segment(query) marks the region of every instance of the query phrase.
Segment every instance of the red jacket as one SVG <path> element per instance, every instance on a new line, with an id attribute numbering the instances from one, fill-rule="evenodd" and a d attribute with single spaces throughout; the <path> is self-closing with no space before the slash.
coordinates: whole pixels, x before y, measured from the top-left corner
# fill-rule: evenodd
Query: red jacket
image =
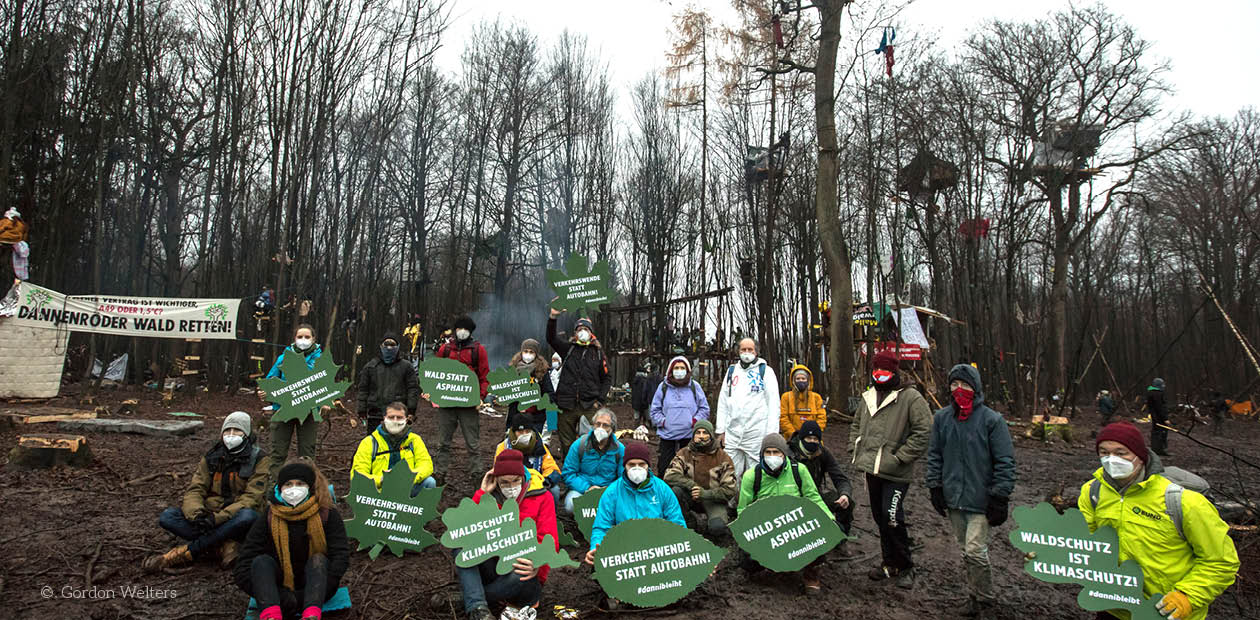
<path id="1" fill-rule="evenodd" d="M 437 353 L 438 356 L 457 360 L 468 366 L 478 378 L 480 385 L 480 393 L 482 400 L 486 396 L 488 389 L 487 377 L 489 368 L 486 350 L 478 341 L 470 339 L 465 345 L 457 342 L 448 342 L 441 345 Z"/>
<path id="2" fill-rule="evenodd" d="M 528 478 L 527 489 L 518 502 L 519 508 L 519 519 L 534 518 L 538 540 L 542 542 L 545 536 L 550 535 L 559 551 L 558 534 L 554 499 L 548 491 L 542 486 L 542 476 L 534 471 L 528 469 L 527 474 Z M 550 567 L 545 565 L 539 569 L 538 578 L 540 584 L 545 583 L 548 576 Z M 486 494 L 479 488 L 472 497 L 473 501 L 479 504 L 481 499 Z M 497 497 L 491 497 L 497 501 Z"/>

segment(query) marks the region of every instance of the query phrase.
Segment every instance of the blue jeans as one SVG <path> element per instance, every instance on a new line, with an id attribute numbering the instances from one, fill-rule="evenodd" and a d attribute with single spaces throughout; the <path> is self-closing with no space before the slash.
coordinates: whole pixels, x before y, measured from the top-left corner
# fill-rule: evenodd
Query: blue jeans
<path id="1" fill-rule="evenodd" d="M 213 549 L 228 540 L 242 541 L 253 523 L 260 516 L 253 509 L 242 508 L 231 518 L 208 532 L 203 533 L 186 518 L 180 508 L 171 507 L 161 513 L 158 520 L 159 525 L 171 533 L 189 542 L 188 550 L 195 559 L 208 550 Z"/>
<path id="2" fill-rule="evenodd" d="M 413 485 L 411 492 L 411 497 L 416 497 L 421 489 L 429 489 L 436 488 L 437 484 L 435 479 L 433 476 L 429 476 L 420 482 Z"/>
<path id="3" fill-rule="evenodd" d="M 536 577 L 522 582 L 520 576 L 513 572 L 499 576 L 496 571 L 497 558 L 493 558 L 474 567 L 468 568 L 456 568 L 461 587 L 466 614 L 479 607 L 488 608 L 490 604 L 506 603 L 518 607 L 529 606 L 539 602 L 542 586 Z"/>

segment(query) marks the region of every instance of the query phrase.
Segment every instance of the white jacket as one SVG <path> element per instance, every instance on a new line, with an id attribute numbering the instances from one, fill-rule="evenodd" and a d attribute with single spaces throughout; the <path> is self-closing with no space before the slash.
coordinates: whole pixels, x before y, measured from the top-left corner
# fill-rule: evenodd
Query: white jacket
<path id="1" fill-rule="evenodd" d="M 754 453 L 758 453 L 765 435 L 779 432 L 780 398 L 777 377 L 764 359 L 759 358 L 746 369 L 738 363 L 732 366 L 724 377 L 718 399 L 716 434 L 726 434 L 725 445 L 729 448 L 737 448 Z"/>

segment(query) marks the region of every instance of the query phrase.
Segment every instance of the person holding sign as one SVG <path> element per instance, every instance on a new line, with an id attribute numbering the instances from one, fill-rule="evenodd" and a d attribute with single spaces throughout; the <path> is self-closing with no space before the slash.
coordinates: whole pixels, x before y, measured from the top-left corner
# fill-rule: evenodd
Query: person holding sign
<path id="1" fill-rule="evenodd" d="M 513 411 L 508 414 L 509 419 L 507 437 L 496 449 L 496 456 L 510 449 L 516 450 L 522 453 L 527 467 L 541 474 L 538 483 L 544 486 L 553 497 L 555 504 L 560 505 L 563 482 L 560 470 L 529 415 Z M 516 407 L 514 402 L 509 409 Z"/>
<path id="2" fill-rule="evenodd" d="M 739 482 L 734 473 L 734 466 L 727 454 L 717 446 L 712 423 L 703 419 L 694 423 L 690 443 L 677 452 L 663 474 L 663 479 L 671 488 L 690 521 L 694 519 L 691 515 L 698 512 L 705 515 L 708 535 L 715 538 L 728 534 L 728 502 L 737 496 Z"/>
<path id="3" fill-rule="evenodd" d="M 592 421 L 592 429 L 586 436 L 572 444 L 563 464 L 562 477 L 569 490 L 564 499 L 564 510 L 566 514 L 573 514 L 573 501 L 590 490 L 604 488 L 612 484 L 621 475 L 625 448 L 615 436 L 616 426 L 616 415 L 611 409 L 601 408 L 596 412 Z"/>
<path id="4" fill-rule="evenodd" d="M 550 570 L 548 566 L 535 566 L 528 558 L 514 560 L 512 572 L 500 576 L 496 571 L 497 558 L 491 558 L 477 566 L 469 568 L 457 568 L 466 613 L 471 620 L 493 620 L 489 606 L 503 604 L 508 608 L 503 617 L 515 617 L 516 610 L 536 606 Z M 549 536 L 559 551 L 555 506 L 543 486 L 542 475 L 523 466 L 524 455 L 519 450 L 505 449 L 496 454 L 493 469 L 484 475 L 480 488 L 471 498 L 478 504 L 488 496 L 500 506 L 510 498 L 518 503 L 520 523 L 529 518 L 534 520 L 538 542 L 544 542 L 544 537 Z"/>
<path id="5" fill-rule="evenodd" d="M 519 351 L 510 359 L 509 366 L 521 372 L 529 375 L 533 382 L 537 384 L 541 393 L 548 396 L 554 392 L 549 380 L 549 365 L 540 354 L 540 344 L 537 340 L 530 338 L 523 341 Z M 546 420 L 546 412 L 538 409 L 535 404 L 522 412 L 529 420 L 532 427 L 540 434 L 544 433 Z"/>
<path id="6" fill-rule="evenodd" d="M 707 420 L 710 416 L 708 400 L 703 389 L 692 377 L 691 363 L 683 356 L 677 356 L 671 360 L 664 381 L 659 384 L 651 401 L 650 415 L 659 437 L 658 472 L 662 475 L 669 466 L 679 448 L 685 447 L 692 438 L 694 424 L 700 420 Z"/>
<path id="7" fill-rule="evenodd" d="M 439 443 L 436 461 L 437 467 L 444 476 L 448 471 L 451 444 L 457 427 L 461 429 L 469 456 L 467 467 L 469 472 L 481 471 L 479 447 L 479 413 L 475 407 L 446 407 L 438 409 Z M 454 335 L 438 348 L 437 356 L 456 360 L 468 366 L 476 376 L 480 384 L 480 397 L 484 400 L 487 395 L 489 366 L 485 348 L 471 336 L 476 327 L 475 323 L 467 314 L 456 318 Z M 424 394 L 426 401 L 429 395 Z"/>
<path id="8" fill-rule="evenodd" d="M 788 446 L 786 440 L 777 433 L 770 433 L 763 438 L 759 461 L 754 467 L 745 472 L 741 480 L 737 512 L 741 513 L 750 505 L 761 498 L 785 495 L 799 496 L 814 503 L 826 514 L 830 511 L 819 493 L 808 469 L 790 461 L 788 457 Z M 825 558 L 825 553 L 800 572 L 806 593 L 818 593 L 821 589 L 820 570 Z M 749 557 L 740 564 L 746 571 L 753 572 L 763 568 Z"/>
<path id="9" fill-rule="evenodd" d="M 278 474 L 278 481 L 269 496 L 267 513 L 254 523 L 246 538 L 233 571 L 236 584 L 257 601 L 260 620 L 276 620 L 299 617 L 303 620 L 320 620 L 323 605 L 337 591 L 340 580 L 349 566 L 349 544 L 342 518 L 334 506 L 327 481 L 310 460 L 299 458 L 283 465 Z"/>
<path id="10" fill-rule="evenodd" d="M 882 351 L 874 356 L 872 377 L 874 385 L 864 393 L 850 426 L 849 449 L 855 468 L 865 472 L 872 513 L 880 532 L 882 563 L 871 570 L 867 576 L 876 581 L 895 578 L 898 588 L 911 589 L 915 583 L 908 530 L 904 518 L 904 502 L 914 471 L 914 464 L 928 449 L 931 435 L 932 415 L 925 398 L 915 388 L 902 388 L 897 355 L 890 351 Z"/>
<path id="11" fill-rule="evenodd" d="M 247 412 L 237 411 L 227 416 L 221 426 L 221 437 L 202 458 L 179 507 L 168 508 L 159 517 L 159 525 L 173 534 L 190 542 L 144 560 L 142 566 L 148 572 L 192 562 L 218 549 L 223 569 L 229 568 L 237 557 L 238 541 L 244 538 L 261 510 L 261 499 L 267 485 L 269 458 L 255 442 L 251 432 L 251 418 Z"/>
<path id="12" fill-rule="evenodd" d="M 415 497 L 422 488 L 435 488 L 437 484 L 433 474 L 434 470 L 432 460 L 420 436 L 410 430 L 407 406 L 400 402 L 394 402 L 387 405 L 382 423 L 360 442 L 353 457 L 351 478 L 357 475 L 370 477 L 380 490 L 384 473 L 401 463 L 405 463 L 415 474 L 411 496 Z"/>
<path id="13" fill-rule="evenodd" d="M 806 420 L 795 434 L 789 443 L 794 461 L 806 467 L 819 490 L 820 495 L 843 533 L 847 536 L 851 530 L 854 507 L 851 483 L 838 461 L 824 445 L 822 428 L 814 420 Z M 851 557 L 846 540 L 840 542 L 836 552 L 843 557 Z M 834 490 L 822 491 L 828 477 L 831 481 Z"/>
<path id="14" fill-rule="evenodd" d="M 791 375 L 792 389 L 782 395 L 780 402 L 780 432 L 789 441 L 805 421 L 813 421 L 821 429 L 826 430 L 826 411 L 821 395 L 813 391 L 813 376 L 807 367 L 799 364 L 792 367 Z"/>
<path id="15" fill-rule="evenodd" d="M 303 421 L 287 420 L 271 424 L 271 478 L 274 482 L 280 468 L 288 457 L 290 444 L 296 434 L 297 456 L 314 459 L 315 455 L 319 422 L 312 416 L 307 416 Z M 298 326 L 294 333 L 294 342 L 279 355 L 265 378 L 274 378 L 285 379 L 284 374 L 280 369 L 286 355 L 302 355 L 309 369 L 313 369 L 322 352 L 321 346 L 315 343 L 314 329 L 311 325 L 303 323 Z M 273 405 L 277 410 L 279 405 Z"/>
<path id="16" fill-rule="evenodd" d="M 757 342 L 751 338 L 743 338 L 739 343 L 739 362 L 729 367 L 719 393 L 716 429 L 718 440 L 732 460 L 738 478 L 759 462 L 759 454 L 763 437 L 770 433 L 778 434 L 780 398 L 776 375 L 765 360 L 757 356 Z"/>
<path id="17" fill-rule="evenodd" d="M 987 616 L 996 600 L 988 554 L 989 530 L 1007 521 L 1009 500 L 1015 484 L 1015 463 L 1013 446 L 1006 421 L 1000 414 L 984 405 L 984 395 L 979 371 L 969 364 L 958 364 L 949 372 L 951 404 L 935 412 L 927 463 L 926 481 L 933 507 L 940 515 L 949 519 L 963 554 L 969 593 L 965 617 Z"/>
<path id="18" fill-rule="evenodd" d="M 585 557 L 586 564 L 593 564 L 597 548 L 609 530 L 619 523 L 634 519 L 665 519 L 685 528 L 686 524 L 678 501 L 668 484 L 651 473 L 650 464 L 651 449 L 647 444 L 640 442 L 629 442 L 625 449 L 625 467 L 620 477 L 610 485 L 601 497 L 592 531 L 590 550 Z"/>
<path id="19" fill-rule="evenodd" d="M 1201 620 L 1207 617 L 1209 604 L 1236 580 L 1240 562 L 1228 525 L 1222 520 L 1213 504 L 1202 495 L 1173 483 L 1163 475 L 1164 469 L 1155 452 L 1149 451 L 1140 431 L 1129 422 L 1116 422 L 1102 429 L 1096 439 L 1096 449 L 1102 465 L 1081 488 L 1078 507 L 1092 531 L 1102 526 L 1110 526 L 1117 531 L 1121 561 L 1133 559 L 1141 566 L 1144 592 L 1148 597 L 1158 597 L 1159 612 L 1175 620 Z M 1100 613 L 1099 618 L 1130 618 L 1127 612 Z"/>
<path id="20" fill-rule="evenodd" d="M 416 413 L 420 391 L 416 369 L 400 358 L 400 342 L 394 332 L 386 332 L 380 343 L 379 354 L 366 364 L 360 372 L 357 390 L 357 413 L 362 417 L 369 435 L 381 424 L 387 405 L 396 402 L 405 403 L 409 415 Z"/>
<path id="21" fill-rule="evenodd" d="M 554 401 L 560 408 L 557 432 L 562 451 L 567 454 L 578 435 L 578 427 L 581 420 L 591 421 L 592 415 L 606 403 L 612 383 L 605 354 L 595 335 L 592 322 L 587 318 L 579 318 L 576 323 L 574 335 L 567 341 L 560 340 L 557 334 L 557 317 L 563 312 L 552 307 L 546 327 L 547 341 L 554 351 L 562 357 L 564 370 L 555 385 Z"/>

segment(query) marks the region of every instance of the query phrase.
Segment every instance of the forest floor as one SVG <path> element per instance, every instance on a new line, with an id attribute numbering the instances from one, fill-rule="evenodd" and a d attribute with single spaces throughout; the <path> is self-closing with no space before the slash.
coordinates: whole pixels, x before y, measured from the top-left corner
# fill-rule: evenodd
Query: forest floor
<path id="1" fill-rule="evenodd" d="M 178 420 L 167 411 L 205 412 L 204 427 L 194 435 L 174 439 L 114 433 L 87 435 L 95 462 L 84 469 L 63 468 L 20 472 L 6 466 L 0 474 L 0 596 L 3 618 L 142 618 L 147 619 L 242 618 L 248 599 L 215 563 L 206 562 L 157 574 L 141 573 L 140 560 L 148 554 L 164 551 L 177 541 L 157 526 L 158 512 L 178 503 L 199 458 L 217 436 L 222 419 L 235 408 L 258 414 L 259 400 L 251 395 L 183 394 L 168 408 L 152 390 L 124 387 L 97 397 L 116 412 L 122 399 L 139 398 L 138 418 Z M 867 580 L 866 571 L 878 561 L 879 543 L 862 480 L 854 479 L 857 507 L 853 545 L 861 554 L 851 562 L 832 557 L 823 569 L 823 593 L 806 598 L 795 575 L 784 575 L 770 583 L 751 582 L 728 555 L 714 576 L 673 607 L 621 615 L 663 618 L 738 618 L 779 619 L 853 617 L 910 620 L 957 617 L 967 598 L 961 558 L 946 522 L 932 511 L 920 478 L 907 497 L 907 522 L 916 545 L 918 581 L 911 592 Z M 384 619 L 456 617 L 429 609 L 430 596 L 439 591 L 459 594 L 449 556 L 437 546 L 398 559 L 386 551 L 373 563 L 364 552 L 354 553 L 342 584 L 348 586 L 355 608 L 329 618 Z M 1046 443 L 1024 437 L 1025 426 L 1014 426 L 1019 478 L 1012 506 L 1033 504 L 1059 492 L 1074 504 L 1080 485 L 1098 465 L 1089 436 L 1098 418 L 1090 411 L 1077 421 L 1075 443 Z M 1013 519 L 995 530 L 990 550 L 1000 601 L 997 618 L 1022 619 L 1092 618 L 1075 604 L 1076 586 L 1047 585 L 1023 573 L 1021 554 L 1007 541 Z M 1168 462 L 1196 471 L 1216 486 L 1227 486 L 1260 498 L 1260 470 L 1233 465 L 1229 457 L 1172 435 Z M 1213 618 L 1260 618 L 1260 546 L 1256 532 L 1233 532 L 1244 560 L 1238 580 L 1212 607 Z M 593 610 L 600 590 L 586 567 L 554 571 L 544 590 L 539 617 L 550 619 L 556 603 L 581 610 L 583 617 L 603 615 Z M 339 415 L 322 427 L 319 460 L 340 494 L 346 492 L 352 453 L 364 432 Z M 1232 420 L 1222 437 L 1211 437 L 1205 428 L 1194 435 L 1240 455 L 1255 455 L 1260 429 L 1256 421 Z M 440 507 L 443 511 L 471 493 L 479 480 L 455 465 Z M 826 430 L 826 444 L 844 460 L 848 425 L 833 422 Z M 433 451 L 436 443 L 436 420 L 424 406 L 414 427 Z M 482 416 L 482 446 L 488 449 L 502 438 L 503 420 Z M 128 598 L 123 590 L 130 585 L 169 589 L 168 598 Z M 76 407 L 82 387 L 69 385 L 51 405 Z M 14 446 L 22 427 L 0 430 L 0 446 Z M 123 483 L 159 472 L 170 473 L 129 487 Z M 27 427 L 27 432 L 56 432 L 49 423 Z M 465 453 L 457 442 L 453 461 L 461 463 Z M 94 589 L 84 587 L 89 572 Z M 438 532 L 440 519 L 428 526 Z"/>

